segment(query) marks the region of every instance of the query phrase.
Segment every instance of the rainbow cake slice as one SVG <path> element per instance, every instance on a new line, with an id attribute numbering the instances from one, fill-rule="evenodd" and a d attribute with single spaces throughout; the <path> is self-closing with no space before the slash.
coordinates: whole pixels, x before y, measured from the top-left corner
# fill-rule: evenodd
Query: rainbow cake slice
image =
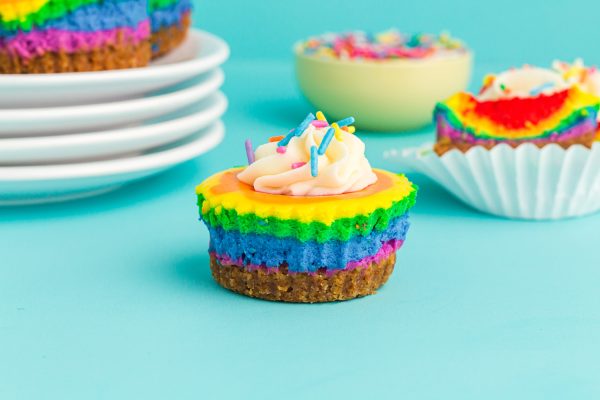
<path id="1" fill-rule="evenodd" d="M 365 144 L 355 135 L 352 116 L 330 125 L 320 112 L 316 121 L 312 113 L 297 127 L 284 136 L 273 137 L 254 151 L 250 142 L 246 142 L 249 166 L 223 171 L 207 179 L 196 188 L 201 218 L 208 228 L 210 235 L 210 265 L 214 279 L 225 288 L 249 296 L 272 300 L 294 302 L 319 302 L 345 300 L 374 293 L 388 278 L 394 269 L 396 252 L 403 244 L 409 227 L 408 210 L 415 204 L 416 188 L 405 176 L 371 168 L 364 154 Z"/>
<path id="2" fill-rule="evenodd" d="M 191 21 L 191 11 L 192 7 L 191 0 L 150 0 L 150 16 L 152 28 L 152 57 L 156 58 L 164 55 L 180 45 L 186 37 Z"/>
<path id="3" fill-rule="evenodd" d="M 438 104 L 434 112 L 434 116 L 437 127 L 437 142 L 434 149 L 440 155 L 452 149 L 465 151 L 474 146 L 489 148 L 502 143 L 515 147 L 526 142 L 534 143 L 539 147 L 555 142 L 565 148 L 576 143 L 589 147 L 593 144 L 597 128 L 598 98 L 582 91 L 576 85 L 568 88 L 547 94 L 543 93 L 529 97 L 513 97 L 488 100 L 482 100 L 476 96 L 466 93 L 458 93 L 447 100 Z"/>
<path id="4" fill-rule="evenodd" d="M 146 66 L 150 58 L 150 25 L 146 0 L 0 0 L 0 73 L 43 73 L 93 71 Z"/>

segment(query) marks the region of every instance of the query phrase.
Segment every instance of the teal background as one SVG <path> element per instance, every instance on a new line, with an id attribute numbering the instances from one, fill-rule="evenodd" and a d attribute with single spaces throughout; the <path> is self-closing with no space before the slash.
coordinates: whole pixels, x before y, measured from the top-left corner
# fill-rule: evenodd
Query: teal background
<path id="1" fill-rule="evenodd" d="M 262 0 L 250 2 L 229 0 L 225 1 L 197 1 L 196 24 L 224 37 L 232 46 L 232 60 L 245 59 L 290 59 L 290 47 L 297 40 L 328 31 L 338 32 L 358 29 L 375 32 L 395 27 L 406 32 L 439 32 L 445 30 L 462 39 L 475 51 L 478 61 L 484 63 L 494 63 L 505 67 L 524 64 L 547 64 L 556 58 L 569 59 L 582 56 L 588 63 L 600 64 L 600 4 L 594 0 L 571 2 L 552 0 L 505 0 L 501 1 L 481 0 L 462 0 L 452 1 L 430 0 L 408 1 L 389 0 L 367 1 L 327 0 Z"/>
<path id="2" fill-rule="evenodd" d="M 18 208 L 0 208 L 0 399 L 579 399 L 599 399 L 600 321 L 600 261 L 594 246 L 600 226 L 600 215 L 559 222 L 512 221 L 485 215 L 468 208 L 423 176 L 409 175 L 421 188 L 406 245 L 399 252 L 397 267 L 389 282 L 374 296 L 343 303 L 315 305 L 280 304 L 245 298 L 221 289 L 212 280 L 208 266 L 207 231 L 198 220 L 193 186 L 214 172 L 245 161 L 243 140 L 249 136 L 256 144 L 297 124 L 310 109 L 296 90 L 289 49 L 296 38 L 328 29 L 405 27 L 409 30 L 437 30 L 447 27 L 469 41 L 479 56 L 475 74 L 479 78 L 488 70 L 522 62 L 546 62 L 557 56 L 570 57 L 581 55 L 594 60 L 597 4 L 591 2 L 557 6 L 537 2 L 469 3 L 454 4 L 430 1 L 401 4 L 387 0 L 377 9 L 348 2 L 303 1 L 207 2 L 197 5 L 197 24 L 225 37 L 232 45 L 232 58 L 225 67 L 227 79 L 224 89 L 231 103 L 226 116 L 227 137 L 218 149 L 167 173 L 99 197 L 70 203 Z M 376 167 L 397 168 L 381 157 L 384 149 L 416 145 L 433 139 L 432 128 L 407 134 L 364 134 L 368 157 Z"/>

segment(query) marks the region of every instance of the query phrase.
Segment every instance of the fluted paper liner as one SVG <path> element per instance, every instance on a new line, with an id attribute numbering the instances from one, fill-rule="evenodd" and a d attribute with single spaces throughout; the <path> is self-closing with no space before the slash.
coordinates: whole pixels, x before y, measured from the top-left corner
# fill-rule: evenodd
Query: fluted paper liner
<path id="1" fill-rule="evenodd" d="M 548 145 L 541 148 L 529 143 L 513 148 L 507 145 L 500 145 L 488 150 L 482 147 L 473 147 L 465 153 L 455 150 L 450 151 L 442 156 L 438 156 L 432 149 L 432 144 L 400 151 L 387 152 L 385 156 L 401 162 L 403 166 L 429 176 L 463 202 L 483 212 L 510 218 L 539 220 L 548 219 L 560 219 L 585 215 L 600 211 L 600 142 L 596 142 L 591 149 L 578 145 L 565 149 L 555 144 Z"/>

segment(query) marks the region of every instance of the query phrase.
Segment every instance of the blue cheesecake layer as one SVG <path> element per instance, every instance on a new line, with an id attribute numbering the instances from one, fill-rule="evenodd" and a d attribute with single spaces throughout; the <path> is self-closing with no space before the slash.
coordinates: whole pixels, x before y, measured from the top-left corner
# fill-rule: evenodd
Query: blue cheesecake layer
<path id="1" fill-rule="evenodd" d="M 355 236 L 347 241 L 332 240 L 322 243 L 311 241 L 302 242 L 294 238 L 279 238 L 269 235 L 251 233 L 243 234 L 235 230 L 226 230 L 209 226 L 210 240 L 210 251 L 233 260 L 240 260 L 245 265 L 260 265 L 268 267 L 277 267 L 287 262 L 289 272 L 314 272 L 323 267 L 334 270 L 343 269 L 351 262 L 356 262 L 368 257 L 376 255 L 384 243 L 392 241 L 404 241 L 409 227 L 408 213 L 390 221 L 388 227 L 382 231 L 373 230 L 368 236 Z"/>
<path id="2" fill-rule="evenodd" d="M 183 14 L 192 10 L 192 4 L 190 0 L 180 0 L 164 8 L 158 8 L 152 11 L 150 16 L 152 32 L 155 32 L 164 27 L 174 25 L 179 23 Z"/>

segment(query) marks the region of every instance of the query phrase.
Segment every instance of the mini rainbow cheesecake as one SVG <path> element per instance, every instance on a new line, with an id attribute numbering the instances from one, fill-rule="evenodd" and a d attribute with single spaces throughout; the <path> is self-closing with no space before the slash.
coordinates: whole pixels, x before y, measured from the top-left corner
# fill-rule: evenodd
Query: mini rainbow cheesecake
<path id="1" fill-rule="evenodd" d="M 272 137 L 255 151 L 248 140 L 246 146 L 249 165 L 243 168 L 234 168 L 213 175 L 196 188 L 201 217 L 210 232 L 210 265 L 214 279 L 225 288 L 249 296 L 270 300 L 294 302 L 321 302 L 351 299 L 373 293 L 386 282 L 393 270 L 397 251 L 404 243 L 409 225 L 408 210 L 414 205 L 417 189 L 405 176 L 371 168 L 364 154 L 364 143 L 354 134 L 353 117 L 329 124 L 321 112 L 315 117 L 310 113 L 300 125 L 284 136 Z"/>
<path id="2" fill-rule="evenodd" d="M 151 56 L 150 45 L 150 22 L 148 14 L 148 5 L 146 0 L 0 0 L 0 73 L 45 73 L 91 71 L 146 66 Z"/>
<path id="3" fill-rule="evenodd" d="M 551 70 L 526 66 L 522 68 L 509 70 L 497 76 L 487 76 L 480 94 L 458 93 L 438 104 L 434 112 L 434 116 L 437 126 L 437 142 L 434 148 L 437 153 L 441 155 L 452 149 L 466 151 L 475 145 L 490 148 L 503 143 L 514 147 L 529 142 L 541 147 L 553 142 L 565 148 L 577 144 L 589 147 L 593 144 L 598 126 L 597 117 L 599 105 L 599 98 L 581 89 L 580 85 L 574 85 L 558 73 Z"/>
<path id="4" fill-rule="evenodd" d="M 188 30 L 191 22 L 191 15 L 192 5 L 191 0 L 150 0 L 149 6 L 152 31 L 152 54 L 153 58 L 159 57 L 169 52 L 181 44 L 187 35 Z"/>

